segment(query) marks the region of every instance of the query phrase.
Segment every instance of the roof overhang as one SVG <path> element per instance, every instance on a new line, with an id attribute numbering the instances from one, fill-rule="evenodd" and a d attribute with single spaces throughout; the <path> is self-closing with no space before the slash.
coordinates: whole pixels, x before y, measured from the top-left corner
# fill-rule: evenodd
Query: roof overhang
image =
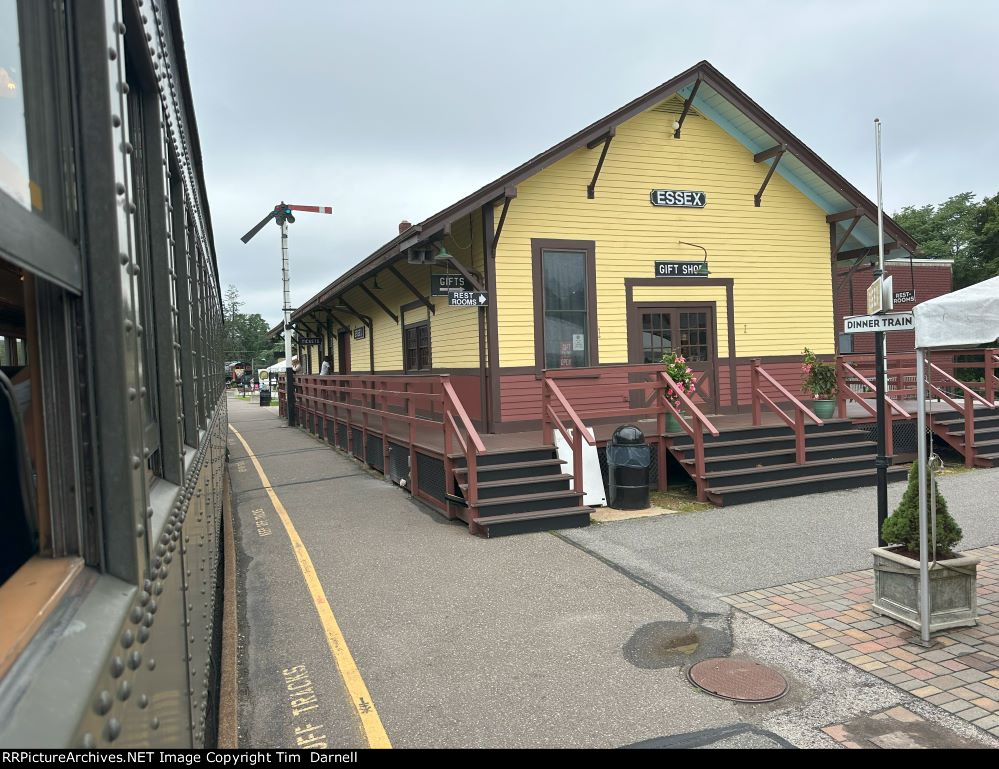
<path id="1" fill-rule="evenodd" d="M 514 194 L 518 184 L 575 151 L 600 139 L 617 126 L 677 94 L 686 101 L 694 90 L 693 107 L 728 132 L 754 156 L 782 144 L 784 151 L 776 171 L 830 216 L 856 208 L 860 218 L 841 248 L 847 251 L 877 247 L 877 206 L 708 62 L 701 62 L 524 163 L 508 173 L 398 235 L 300 306 L 291 318 L 301 317 L 382 270 L 405 255 L 407 249 L 439 239 L 451 224 L 490 203 L 494 204 Z M 898 258 L 916 251 L 917 242 L 889 217 L 884 215 L 885 236 L 894 245 L 885 257 Z"/>

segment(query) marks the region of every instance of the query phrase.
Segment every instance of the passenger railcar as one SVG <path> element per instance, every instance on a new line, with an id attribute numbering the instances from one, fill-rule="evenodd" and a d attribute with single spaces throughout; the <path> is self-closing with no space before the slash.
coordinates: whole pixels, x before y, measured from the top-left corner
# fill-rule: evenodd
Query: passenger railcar
<path id="1" fill-rule="evenodd" d="M 0 747 L 200 747 L 215 740 L 220 632 L 220 551 L 227 426 L 221 346 L 221 296 L 177 0 L 0 0 L 0 501 Z"/>

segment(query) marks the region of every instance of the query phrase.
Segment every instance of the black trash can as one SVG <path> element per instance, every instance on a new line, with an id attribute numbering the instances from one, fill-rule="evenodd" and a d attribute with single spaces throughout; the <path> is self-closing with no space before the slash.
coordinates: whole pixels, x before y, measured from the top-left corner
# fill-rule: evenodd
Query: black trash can
<path id="1" fill-rule="evenodd" d="M 628 510 L 643 509 L 649 507 L 649 483 L 652 453 L 641 430 L 633 425 L 624 425 L 615 431 L 606 450 L 608 469 L 608 503 L 611 508 Z"/>
<path id="2" fill-rule="evenodd" d="M 259 392 L 259 406 L 269 406 L 271 398 L 271 391 L 268 389 L 261 389 Z"/>

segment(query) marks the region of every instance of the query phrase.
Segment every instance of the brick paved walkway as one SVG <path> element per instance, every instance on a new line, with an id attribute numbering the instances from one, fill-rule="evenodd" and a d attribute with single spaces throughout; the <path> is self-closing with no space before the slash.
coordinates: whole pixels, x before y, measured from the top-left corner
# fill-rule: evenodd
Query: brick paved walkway
<path id="1" fill-rule="evenodd" d="M 723 600 L 740 610 L 765 621 L 966 720 L 999 738 L 999 545 L 965 552 L 981 559 L 978 574 L 978 627 L 948 630 L 934 635 L 935 646 L 929 650 L 910 642 L 918 638 L 918 632 L 891 619 L 875 614 L 871 608 L 873 593 L 873 570 L 852 572 L 728 596 Z"/>

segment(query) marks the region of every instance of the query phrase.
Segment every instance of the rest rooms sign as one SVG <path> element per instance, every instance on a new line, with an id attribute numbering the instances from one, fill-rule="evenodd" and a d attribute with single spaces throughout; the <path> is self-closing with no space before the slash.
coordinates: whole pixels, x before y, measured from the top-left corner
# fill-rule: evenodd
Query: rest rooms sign
<path id="1" fill-rule="evenodd" d="M 448 302 L 449 306 L 475 307 L 480 306 L 484 307 L 488 305 L 488 292 L 476 292 L 450 291 L 448 294 Z"/>
<path id="2" fill-rule="evenodd" d="M 451 290 L 465 291 L 468 287 L 464 276 L 457 274 L 431 274 L 431 296 L 447 296 Z"/>
<path id="3" fill-rule="evenodd" d="M 655 277 L 706 277 L 708 274 L 708 266 L 706 262 L 671 261 L 661 261 L 657 260 L 655 263 Z"/>
<path id="4" fill-rule="evenodd" d="M 848 317 L 844 319 L 844 331 L 848 334 L 885 331 L 885 332 L 913 330 L 914 326 L 912 312 L 893 313 L 878 315 Z"/>
<path id="5" fill-rule="evenodd" d="M 661 189 L 653 189 L 650 194 L 650 198 L 652 205 L 666 207 L 680 207 L 701 208 L 705 207 L 706 199 L 705 191 L 692 191 Z"/>

